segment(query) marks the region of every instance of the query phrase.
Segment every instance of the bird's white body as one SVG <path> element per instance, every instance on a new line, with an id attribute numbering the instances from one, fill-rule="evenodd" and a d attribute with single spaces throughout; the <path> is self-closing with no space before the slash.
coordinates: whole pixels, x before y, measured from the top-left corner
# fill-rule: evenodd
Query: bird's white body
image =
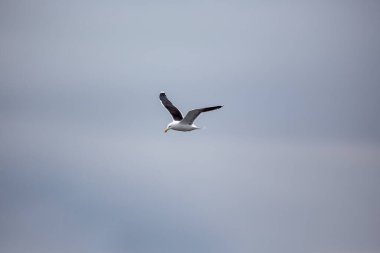
<path id="1" fill-rule="evenodd" d="M 180 121 L 174 121 L 170 123 L 167 128 L 179 131 L 190 131 L 198 129 L 201 129 L 193 124 L 191 125 L 182 122 Z"/>

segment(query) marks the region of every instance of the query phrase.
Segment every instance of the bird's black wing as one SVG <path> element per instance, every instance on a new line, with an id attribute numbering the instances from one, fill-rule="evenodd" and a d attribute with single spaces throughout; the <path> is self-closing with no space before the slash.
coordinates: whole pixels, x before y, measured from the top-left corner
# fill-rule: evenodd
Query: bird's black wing
<path id="1" fill-rule="evenodd" d="M 164 92 L 161 92 L 159 96 L 160 100 L 163 105 L 169 112 L 172 116 L 173 120 L 180 121 L 184 118 L 183 117 L 181 113 L 169 100 Z"/>
<path id="2" fill-rule="evenodd" d="M 194 121 L 202 112 L 206 112 L 218 109 L 219 109 L 223 106 L 214 106 L 212 107 L 208 107 L 196 109 L 189 111 L 186 115 L 182 122 L 186 124 L 192 125 Z"/>

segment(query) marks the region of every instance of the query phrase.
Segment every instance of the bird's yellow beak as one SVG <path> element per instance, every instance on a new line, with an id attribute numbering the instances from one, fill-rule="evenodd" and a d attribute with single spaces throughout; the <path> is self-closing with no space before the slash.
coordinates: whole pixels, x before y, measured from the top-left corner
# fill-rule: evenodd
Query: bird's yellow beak
<path id="1" fill-rule="evenodd" d="M 170 128 L 165 128 L 164 131 L 166 134 L 167 132 L 169 129 Z"/>

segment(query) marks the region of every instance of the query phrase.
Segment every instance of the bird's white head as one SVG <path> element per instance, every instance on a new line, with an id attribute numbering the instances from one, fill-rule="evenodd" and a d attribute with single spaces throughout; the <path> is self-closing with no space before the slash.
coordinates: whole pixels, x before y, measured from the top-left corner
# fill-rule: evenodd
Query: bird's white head
<path id="1" fill-rule="evenodd" d="M 168 127 L 164 129 L 165 134 L 166 133 L 172 128 L 173 124 L 174 123 L 170 123 L 166 126 Z"/>

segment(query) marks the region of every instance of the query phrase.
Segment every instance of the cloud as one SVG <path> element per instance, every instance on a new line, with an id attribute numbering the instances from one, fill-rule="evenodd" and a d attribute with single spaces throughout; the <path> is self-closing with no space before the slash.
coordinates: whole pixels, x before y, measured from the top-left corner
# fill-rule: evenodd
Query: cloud
<path id="1" fill-rule="evenodd" d="M 378 252 L 379 221 L 379 146 L 378 93 L 377 48 L 379 43 L 377 3 L 336 2 L 302 3 L 231 2 L 151 3 L 147 1 L 108 2 L 28 3 L 2 2 L 0 29 L 1 36 L 0 83 L 0 252 L 199 252 Z M 193 133 L 162 133 L 171 118 L 158 101 L 158 92 L 163 90 L 183 112 L 197 106 L 224 104 L 223 109 L 199 118 L 199 125 L 208 129 Z"/>

